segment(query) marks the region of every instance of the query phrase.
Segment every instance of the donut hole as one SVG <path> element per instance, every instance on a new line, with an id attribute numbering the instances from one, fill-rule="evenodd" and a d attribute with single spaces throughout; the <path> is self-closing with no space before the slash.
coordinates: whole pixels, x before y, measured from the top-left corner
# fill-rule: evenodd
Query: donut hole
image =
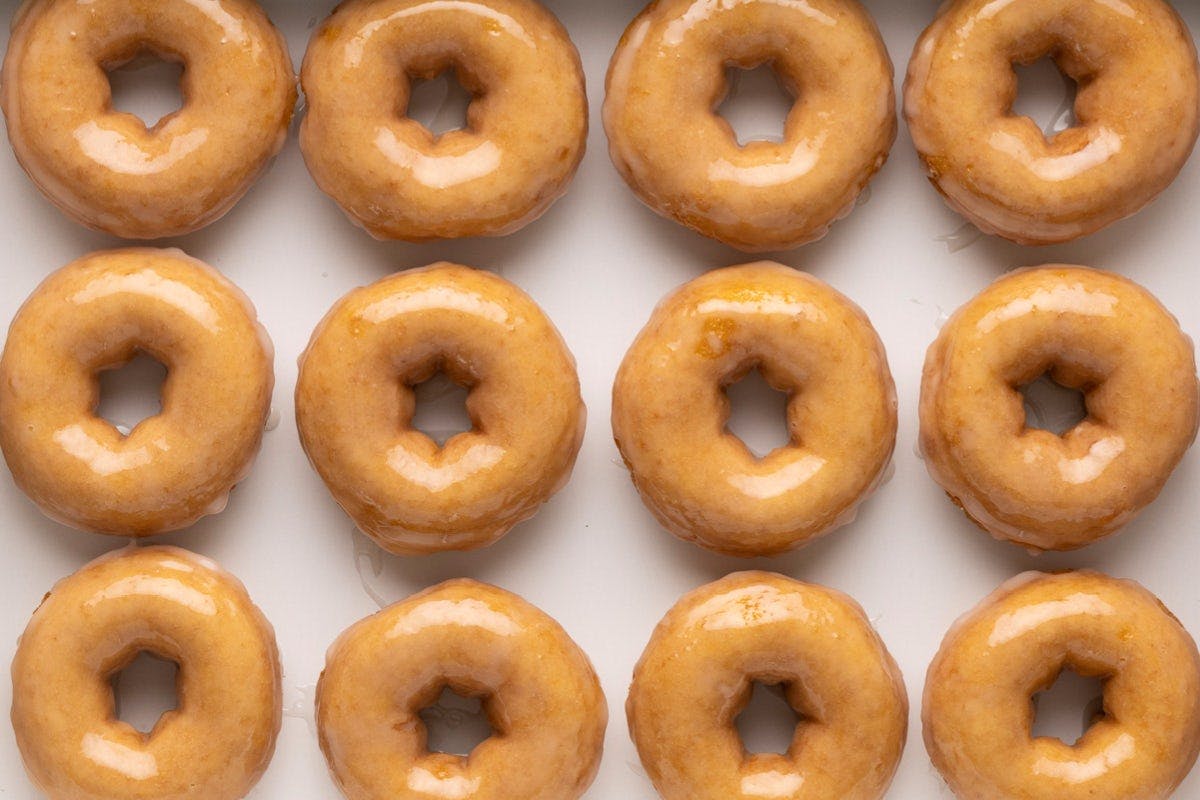
<path id="1" fill-rule="evenodd" d="M 111 676 L 110 681 L 114 704 L 114 717 L 143 734 L 150 734 L 164 714 L 178 708 L 178 685 L 179 671 L 177 663 L 147 651 L 140 651 L 129 663 Z"/>
<path id="2" fill-rule="evenodd" d="M 432 74 L 410 75 L 410 91 L 407 106 L 403 114 L 426 129 L 436 139 L 448 132 L 469 129 L 468 109 L 475 95 L 465 87 L 457 70 L 448 68 Z"/>
<path id="3" fill-rule="evenodd" d="M 1055 738 L 1070 746 L 1075 745 L 1097 721 L 1105 715 L 1103 696 L 1104 688 L 1104 677 L 1083 675 L 1068 666 L 1063 668 L 1055 678 L 1052 685 L 1032 696 L 1033 719 L 1031 727 L 1031 735 L 1036 738 Z"/>
<path id="4" fill-rule="evenodd" d="M 739 439 L 756 458 L 760 459 L 777 449 L 791 444 L 788 420 L 789 395 L 771 385 L 759 368 L 755 367 L 725 386 L 724 392 L 729 404 L 729 411 L 725 424 L 725 430 Z"/>
<path id="5" fill-rule="evenodd" d="M 474 425 L 467 409 L 468 387 L 457 381 L 439 369 L 429 378 L 413 385 L 415 408 L 411 424 L 413 428 L 428 436 L 441 448 L 456 435 L 473 430 Z"/>
<path id="6" fill-rule="evenodd" d="M 162 393 L 168 370 L 160 361 L 142 351 L 136 351 L 135 355 L 127 361 L 101 370 L 98 375 L 99 391 L 95 414 L 113 425 L 122 436 L 127 436 L 141 421 L 158 415 L 162 410 Z"/>
<path id="7" fill-rule="evenodd" d="M 1062 437 L 1089 416 L 1084 391 L 1058 383 L 1047 373 L 1018 388 L 1023 400 L 1025 429 L 1043 430 Z"/>
<path id="8" fill-rule="evenodd" d="M 111 108 L 115 111 L 127 113 L 139 118 L 147 129 L 155 128 L 163 120 L 181 109 L 183 105 L 182 83 L 184 71 L 183 64 L 173 60 L 169 60 L 154 52 L 141 50 L 132 58 L 105 67 L 111 93 Z"/>
<path id="9" fill-rule="evenodd" d="M 784 142 L 787 119 L 796 97 L 770 61 L 748 67 L 733 63 L 726 65 L 724 82 L 725 91 L 715 110 L 728 124 L 739 146 L 744 147 L 753 142 Z"/>
<path id="10" fill-rule="evenodd" d="M 792 746 L 799 726 L 804 720 L 803 716 L 795 710 L 786 698 L 784 684 L 759 681 L 754 681 L 751 686 L 749 698 L 735 719 L 735 727 L 745 752 L 750 755 L 768 753 L 787 754 Z"/>
<path id="11" fill-rule="evenodd" d="M 1053 57 L 1047 56 L 1028 64 L 1014 63 L 1013 68 L 1017 81 L 1017 91 L 1010 110 L 1011 115 L 1028 117 L 1040 129 L 1047 140 L 1077 125 L 1075 106 L 1078 89 L 1078 83 L 1060 67 Z"/>
<path id="12" fill-rule="evenodd" d="M 485 707 L 484 697 L 470 692 L 460 692 L 447 684 L 442 687 L 435 700 L 421 709 L 418 714 L 425 728 L 427 751 L 465 757 L 469 755 L 476 747 L 495 733 Z"/>

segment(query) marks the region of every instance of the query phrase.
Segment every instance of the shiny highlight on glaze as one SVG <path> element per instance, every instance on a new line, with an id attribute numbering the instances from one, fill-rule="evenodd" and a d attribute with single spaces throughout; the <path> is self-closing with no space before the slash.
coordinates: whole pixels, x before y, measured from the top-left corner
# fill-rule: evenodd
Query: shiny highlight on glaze
<path id="1" fill-rule="evenodd" d="M 774 263 L 763 262 L 716 270 L 683 286 L 662 301 L 625 356 L 613 387 L 612 433 L 644 503 L 664 528 L 681 538 L 722 553 L 738 556 L 774 555 L 805 544 L 851 521 L 859 504 L 879 485 L 891 460 L 897 425 L 895 390 L 881 341 L 863 312 L 849 300 L 811 276 Z M 788 393 L 788 444 L 758 459 L 725 426 L 731 410 L 724 389 L 757 367 L 772 386 Z"/>
<path id="2" fill-rule="evenodd" d="M 626 707 L 631 735 L 647 773 L 663 800 L 808 800 L 819 797 L 846 800 L 880 800 L 887 791 L 903 751 L 907 727 L 908 703 L 900 670 L 854 600 L 836 591 L 765 572 L 742 572 L 687 593 L 661 620 L 635 669 Z M 749 699 L 754 681 L 783 685 L 785 698 L 801 718 L 788 751 L 782 755 L 748 753 L 735 730 L 735 719 Z"/>
<path id="3" fill-rule="evenodd" d="M 174 547 L 123 548 L 96 559 L 54 586 L 34 614 L 20 640 L 12 666 L 13 689 L 12 724 L 30 781 L 50 800 L 114 800 L 152 797 L 179 800 L 239 800 L 255 785 L 271 759 L 282 716 L 279 659 L 272 629 L 238 581 L 210 561 Z M 147 735 L 116 718 L 111 679 L 141 652 L 149 652 L 178 664 L 178 707 L 166 712 Z"/>
<path id="4" fill-rule="evenodd" d="M 1187 775 L 1200 752 L 1200 655 L 1192 638 L 1152 594 L 1137 583 L 1089 571 L 1024 574 L 1005 583 L 952 626 L 928 671 L 922 716 L 925 743 L 934 764 L 959 800 L 994 800 L 1005 796 L 1033 800 L 1166 800 Z M 1032 736 L 1033 695 L 1047 689 L 1064 668 L 1103 679 L 1103 713 L 1072 747 L 1057 739 Z"/>
<path id="5" fill-rule="evenodd" d="M 655 0 L 630 24 L 610 60 L 603 116 L 613 163 L 634 192 L 655 212 L 710 237 L 748 252 L 788 249 L 824 237 L 831 224 L 853 210 L 856 198 L 886 159 L 896 132 L 892 64 L 873 20 L 856 0 Z M 778 72 L 796 100 L 787 117 L 783 143 L 755 141 L 740 147 L 730 125 L 716 112 L 727 92 L 726 67 L 752 68 L 766 63 Z"/>
<path id="6" fill-rule="evenodd" d="M 599 766 L 607 717 L 607 703 L 590 662 L 564 630 L 543 612 L 509 592 L 469 579 L 445 582 L 392 605 L 350 627 L 330 647 L 315 699 L 319 740 L 337 786 L 349 800 L 576 800 L 588 789 Z M 428 751 L 425 725 L 418 714 L 447 687 L 480 698 L 494 732 L 466 757 Z"/>
<path id="7" fill-rule="evenodd" d="M 1119 530 L 1156 497 L 1195 438 L 1200 420 L 1200 392 L 1192 343 L 1172 316 L 1148 291 L 1114 273 L 1074 266 L 1049 265 L 1009 273 L 962 307 L 946 322 L 926 356 L 920 400 L 920 445 L 929 472 L 974 522 L 996 537 L 1035 550 L 1067 550 L 1082 547 Z M 1084 393 L 1088 417 L 1061 436 L 1028 425 L 1018 388 L 1044 375 Z"/>
<path id="8" fill-rule="evenodd" d="M 588 122 L 584 78 L 578 54 L 558 19 L 534 0 L 349 0 L 340 4 L 312 35 L 301 73 L 308 106 L 299 137 L 305 161 L 318 186 L 334 199 L 351 220 L 377 238 L 410 241 L 509 234 L 534 220 L 565 192 L 584 153 Z M 413 80 L 431 78 L 450 69 L 474 97 L 467 111 L 467 127 L 436 136 L 406 115 Z"/>
<path id="9" fill-rule="evenodd" d="M 586 417 L 573 358 L 554 326 L 530 298 L 513 285 L 489 273 L 451 264 L 437 264 L 392 276 L 345 296 L 321 321 L 300 361 L 296 395 L 297 422 L 305 452 L 337 501 L 368 536 L 393 553 L 416 554 L 476 548 L 493 543 L 534 512 L 568 480 L 581 443 Z M 441 446 L 411 425 L 416 405 L 412 388 L 439 371 L 470 390 L 466 401 L 473 428 L 450 439 Z"/>
<path id="10" fill-rule="evenodd" d="M 950 206 L 982 230 L 1029 246 L 1067 242 L 1095 232 L 1144 208 L 1172 182 L 1192 152 L 1200 126 L 1200 73 L 1193 39 L 1181 17 L 1163 0 L 949 0 L 915 45 L 905 84 L 904 109 L 912 137 L 930 178 Z M 1053 136 L 1046 136 L 1032 119 L 1012 113 L 1018 87 L 1012 65 L 1032 63 L 1042 57 L 1051 57 L 1064 74 L 1078 82 L 1074 126 Z"/>

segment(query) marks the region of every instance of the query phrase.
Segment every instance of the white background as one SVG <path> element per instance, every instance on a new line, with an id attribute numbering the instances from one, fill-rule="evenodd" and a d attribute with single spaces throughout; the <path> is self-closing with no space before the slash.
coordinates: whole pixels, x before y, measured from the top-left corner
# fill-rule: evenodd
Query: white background
<path id="1" fill-rule="evenodd" d="M 662 533 L 640 504 L 611 440 L 609 420 L 611 380 L 627 346 L 665 292 L 708 269 L 750 259 L 659 218 L 636 202 L 610 165 L 599 115 L 606 64 L 623 28 L 640 8 L 641 0 L 549 0 L 577 42 L 587 71 L 592 114 L 588 154 L 568 195 L 539 221 L 509 238 L 420 245 L 375 242 L 350 224 L 311 183 L 293 135 L 274 167 L 229 215 L 202 232 L 170 242 L 219 268 L 251 296 L 277 347 L 275 405 L 281 424 L 266 435 L 261 456 L 224 513 L 163 540 L 211 555 L 240 577 L 276 627 L 284 665 L 285 717 L 275 758 L 254 798 L 335 798 L 311 724 L 311 700 L 327 646 L 343 628 L 377 609 L 364 584 L 390 602 L 448 577 L 471 576 L 518 592 L 559 620 L 593 658 L 608 696 L 611 716 L 603 765 L 588 798 L 635 800 L 654 798 L 627 734 L 622 708 L 631 670 L 657 621 L 683 592 L 740 568 L 770 569 L 847 591 L 863 604 L 904 671 L 913 708 L 908 747 L 890 798 L 948 797 L 921 746 L 919 710 L 924 671 L 951 621 L 1011 575 L 1032 568 L 1092 567 L 1139 580 L 1156 592 L 1193 632 L 1200 632 L 1200 598 L 1195 521 L 1200 512 L 1200 451 L 1192 450 L 1157 501 L 1119 536 L 1081 552 L 1036 558 L 980 533 L 946 500 L 915 453 L 920 365 L 942 318 L 1005 271 L 1017 266 L 1062 260 L 1119 270 L 1163 298 L 1192 336 L 1200 332 L 1196 261 L 1200 160 L 1195 159 L 1159 201 L 1135 218 L 1075 244 L 1035 250 L 984 237 L 955 252 L 941 239 L 963 225 L 926 183 L 903 126 L 890 160 L 871 186 L 869 199 L 822 242 L 775 257 L 828 281 L 865 307 L 887 346 L 901 401 L 894 478 L 866 505 L 855 524 L 796 554 L 750 563 L 710 554 Z M 572 482 L 539 514 L 490 550 L 417 559 L 394 558 L 367 547 L 306 463 L 295 433 L 292 400 L 297 358 L 320 316 L 346 291 L 391 273 L 443 259 L 496 270 L 531 293 L 560 328 L 579 362 L 590 425 Z M 0 659 L 7 659 L 32 610 L 54 582 L 121 541 L 69 530 L 44 518 L 0 469 L 0 644 Z M 66 220 L 32 188 L 5 147 L 0 154 L 0 253 L 0 319 L 5 325 L 43 276 L 88 251 L 120 244 Z M 935 10 L 935 1 L 869 0 L 901 77 L 914 41 Z M 297 67 L 311 29 L 332 3 L 271 0 L 267 9 L 286 34 Z M 36 795 L 24 778 L 11 730 L 0 725 L 0 794 L 24 800 Z M 1200 775 L 1195 775 L 1177 796 L 1200 798 Z M 1185 3 L 1182 11 L 1200 32 L 1200 4 Z M 8 681 L 0 681 L 0 708 L 10 702 Z"/>

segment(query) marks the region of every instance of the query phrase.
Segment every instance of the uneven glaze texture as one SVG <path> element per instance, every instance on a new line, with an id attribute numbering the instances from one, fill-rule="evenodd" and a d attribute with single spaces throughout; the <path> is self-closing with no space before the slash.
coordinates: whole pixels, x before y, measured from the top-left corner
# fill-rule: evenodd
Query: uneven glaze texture
<path id="1" fill-rule="evenodd" d="M 584 76 L 577 51 L 555 16 L 533 0 L 347 0 L 313 33 L 301 73 L 308 106 L 299 137 L 305 160 L 317 184 L 340 205 L 350 219 L 377 238 L 413 241 L 511 233 L 539 217 L 565 191 L 584 153 L 588 123 Z M 467 111 L 467 127 L 436 136 L 406 115 L 413 80 L 434 78 L 449 69 L 474 97 Z"/>
<path id="2" fill-rule="evenodd" d="M 923 708 L 924 739 L 933 762 L 959 800 L 1165 800 L 1188 774 L 1200 750 L 1200 654 L 1188 633 L 1155 596 L 1135 582 L 1086 571 L 1055 574 L 1026 573 L 1006 583 L 953 625 L 928 671 Z M 1055 738 L 1031 736 L 1034 719 L 1033 695 L 1050 687 L 1064 668 L 1103 680 L 1103 712 L 1073 747 Z"/>
<path id="3" fill-rule="evenodd" d="M 847 298 L 814 277 L 774 263 L 763 262 L 713 271 L 681 287 L 662 301 L 626 355 L 614 383 L 612 421 L 614 437 L 644 503 L 668 532 L 720 553 L 738 556 L 773 555 L 802 545 L 852 520 L 857 506 L 879 485 L 891 460 L 897 427 L 895 390 L 883 346 L 865 314 Z M 790 443 L 758 459 L 726 426 L 731 407 L 724 390 L 756 367 L 772 387 L 788 394 L 787 420 Z"/>
<path id="4" fill-rule="evenodd" d="M 85 530 L 125 536 L 147 536 L 188 526 L 202 516 L 222 510 L 232 487 L 246 475 L 258 450 L 269 411 L 273 382 L 271 344 L 248 298 L 215 270 L 177 250 L 126 249 L 92 253 L 53 273 L 34 291 L 13 320 L 0 362 L 0 448 L 18 486 L 52 519 Z M 143 420 L 125 436 L 94 412 L 100 399 L 98 373 L 126 364 L 141 351 L 168 369 L 161 395 L 161 412 Z"/>
<path id="5" fill-rule="evenodd" d="M 626 709 L 631 735 L 646 771 L 664 800 L 878 800 L 884 796 L 900 760 L 906 738 L 908 702 L 900 671 L 857 603 L 840 592 L 764 572 L 742 572 L 687 593 L 659 623 L 634 672 Z M 733 723 L 749 700 L 754 682 L 782 685 L 787 701 L 801 718 L 786 754 L 748 754 Z"/>
<path id="6" fill-rule="evenodd" d="M 31 179 L 64 213 L 88 227 L 130 240 L 183 235 L 222 217 L 246 191 L 284 144 L 296 97 L 296 79 L 284 40 L 254 0 L 26 0 L 15 19 L 0 81 L 0 99 L 14 152 Z M 183 64 L 183 107 L 149 128 L 136 116 L 113 109 L 107 71 L 144 54 Z"/>
<path id="7" fill-rule="evenodd" d="M 856 0 L 656 0 L 629 25 L 614 54 L 608 72 L 604 116 L 611 158 L 626 182 L 652 210 L 710 237 L 751 253 L 791 248 L 823 237 L 832 223 L 847 214 L 870 178 L 884 164 L 897 130 L 892 65 L 875 23 Z M 755 141 L 740 147 L 731 126 L 716 112 L 728 90 L 725 72 L 729 65 L 747 69 L 768 62 L 796 99 L 788 115 L 783 142 Z"/>
<path id="8" fill-rule="evenodd" d="M 1036 550 L 1066 550 L 1081 547 L 1118 530 L 1156 497 L 1196 436 L 1200 398 L 1192 343 L 1169 312 L 1143 288 L 1120 275 L 1084 267 L 1051 265 L 1009 273 L 960 309 L 947 322 L 926 356 L 920 400 L 920 443 L 929 472 L 976 523 L 996 537 Z M 1043 375 L 1084 394 L 1088 417 L 1061 436 L 1027 426 L 1020 388 Z"/>
<path id="9" fill-rule="evenodd" d="M 588 658 L 552 618 L 515 595 L 486 584 L 462 579 L 443 583 L 393 605 L 347 629 L 330 648 L 316 695 L 318 734 L 334 780 L 348 800 L 574 800 L 584 793 L 598 770 L 607 720 L 606 700 Z M 446 686 L 463 695 L 479 697 L 493 733 L 466 757 L 428 751 L 426 729 L 418 712 L 435 702 Z"/>
<path id="10" fill-rule="evenodd" d="M 30 779 L 49 800 L 239 800 L 255 785 L 271 759 L 281 721 L 280 665 L 273 631 L 240 582 L 207 559 L 174 547 L 129 548 L 104 555 L 55 585 L 37 609 L 20 640 L 12 667 L 14 732 Z M 178 664 L 178 707 L 165 712 L 148 735 L 117 719 L 111 679 L 144 651 Z"/>
<path id="11" fill-rule="evenodd" d="M 509 282 L 484 271 L 444 263 L 397 274 L 349 294 L 337 303 L 318 326 L 300 362 L 296 394 L 297 423 L 305 452 L 337 501 L 363 531 L 389 551 L 408 555 L 482 547 L 495 542 L 516 524 L 528 518 L 568 480 L 582 440 L 586 415 L 573 358 L 555 327 L 531 298 Z M 473 427 L 439 445 L 412 425 L 415 403 L 412 387 L 440 372 L 470 391 L 465 405 Z"/>
<path id="12" fill-rule="evenodd" d="M 983 231 L 1029 245 L 1065 242 L 1097 231 L 1142 209 L 1171 183 L 1191 153 L 1200 129 L 1200 83 L 1195 46 L 1182 18 L 1163 0 L 952 0 L 946 3 L 915 46 L 905 86 L 905 112 L 912 137 L 933 183 L 951 206 Z M 1019 88 L 1013 65 L 1032 63 L 1045 56 L 1052 57 L 1061 71 L 1078 83 L 1074 126 L 1048 139 L 1034 121 L 1011 110 Z"/>

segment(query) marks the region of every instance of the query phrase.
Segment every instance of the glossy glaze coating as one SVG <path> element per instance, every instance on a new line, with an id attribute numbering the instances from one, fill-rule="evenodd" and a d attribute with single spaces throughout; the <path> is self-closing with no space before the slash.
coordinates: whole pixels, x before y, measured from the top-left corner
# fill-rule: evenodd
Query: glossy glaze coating
<path id="1" fill-rule="evenodd" d="M 663 800 L 877 800 L 884 796 L 900 760 L 906 738 L 908 702 L 900 671 L 857 603 L 837 591 L 764 572 L 737 573 L 686 594 L 659 623 L 635 670 L 626 708 L 631 735 L 647 772 Z M 746 753 L 733 722 L 749 700 L 754 682 L 783 685 L 786 699 L 801 718 L 787 754 Z"/>
<path id="2" fill-rule="evenodd" d="M 225 214 L 248 189 L 284 143 L 296 98 L 295 77 L 284 40 L 254 0 L 26 0 L 16 15 L 0 81 L 0 97 L 15 155 L 32 180 L 62 211 L 83 225 L 127 239 L 146 239 L 180 235 L 200 228 Z M 183 107 L 148 129 L 139 117 L 112 109 L 111 89 L 105 72 L 146 53 L 183 65 Z"/>
<path id="3" fill-rule="evenodd" d="M 584 153 L 588 123 L 583 71 L 576 49 L 555 16 L 533 0 L 346 0 L 313 33 L 301 73 L 308 108 L 299 134 L 305 160 L 317 184 L 339 204 L 350 219 L 377 238 L 413 241 L 511 233 L 534 220 L 564 193 Z M 448 68 L 474 97 L 467 111 L 467 127 L 436 136 L 406 115 L 413 80 L 431 78 Z"/>
<path id="4" fill-rule="evenodd" d="M 322 319 L 300 361 L 296 395 L 297 424 L 304 449 L 336 500 L 362 530 L 389 551 L 406 555 L 477 548 L 497 541 L 514 525 L 528 518 L 568 480 L 583 437 L 586 415 L 573 359 L 557 330 L 533 300 L 514 285 L 488 272 L 443 263 L 400 273 L 348 294 Z M 439 445 L 411 425 L 416 403 L 411 388 L 440 371 L 470 391 L 465 406 L 474 427 Z"/>
<path id="5" fill-rule="evenodd" d="M 12 666 L 14 732 L 30 779 L 49 800 L 237 800 L 250 791 L 270 762 L 281 720 L 280 667 L 273 629 L 250 599 L 241 583 L 208 559 L 171 547 L 126 548 L 102 556 L 54 586 L 32 617 L 20 640 Z M 165 712 L 147 736 L 116 718 L 111 679 L 144 651 L 178 664 L 177 708 Z"/>
<path id="6" fill-rule="evenodd" d="M 905 85 L 905 113 L 913 139 L 933 183 L 952 207 L 985 232 L 1030 245 L 1064 242 L 1092 233 L 1140 210 L 1169 185 L 1190 155 L 1200 128 L 1200 87 L 1195 46 L 1184 22 L 1166 2 L 1154 0 L 950 0 L 916 44 Z M 1053 58 L 1061 71 L 1078 83 L 1074 127 L 1047 138 L 1034 120 L 1011 112 L 1019 88 L 1012 64 L 1029 64 L 1047 55 Z"/>
<path id="7" fill-rule="evenodd" d="M 611 158 L 628 184 L 652 210 L 710 237 L 750 252 L 791 248 L 823 237 L 832 223 L 851 211 L 857 196 L 885 161 L 896 133 L 892 64 L 874 22 L 856 0 L 728 0 L 656 0 L 629 25 L 614 54 L 608 73 L 604 114 Z M 740 147 L 731 126 L 716 112 L 728 90 L 725 72 L 730 65 L 748 69 L 769 62 L 797 100 L 788 114 L 783 142 L 756 141 Z"/>
<path id="8" fill-rule="evenodd" d="M 397 603 L 347 629 L 330 648 L 316 694 L 318 734 L 334 780 L 348 800 L 574 800 L 586 792 L 599 766 L 607 717 L 606 700 L 588 658 L 554 620 L 516 595 L 470 579 L 446 582 Z M 445 686 L 465 696 L 478 696 L 494 733 L 465 757 L 429 751 L 420 710 L 434 703 Z"/>
<path id="9" fill-rule="evenodd" d="M 202 516 L 223 510 L 231 488 L 246 475 L 258 450 L 269 410 L 273 381 L 271 344 L 248 298 L 217 271 L 177 250 L 126 249 L 92 253 L 51 274 L 34 292 L 13 319 L 0 361 L 0 446 L 17 485 L 53 519 L 80 529 L 126 536 L 147 536 L 188 526 Z M 127 363 L 142 351 L 168 368 L 161 395 L 161 412 L 140 422 L 125 436 L 94 412 L 100 399 L 98 373 Z"/>
<path id="10" fill-rule="evenodd" d="M 920 402 L 920 444 L 929 472 L 976 523 L 995 536 L 1035 550 L 1065 550 L 1081 547 L 1118 530 L 1154 499 L 1196 436 L 1200 398 L 1192 343 L 1169 312 L 1142 287 L 1117 274 L 1082 267 L 1051 265 L 1009 273 L 957 311 L 944 326 L 926 356 Z M 1062 435 L 1027 427 L 1020 388 L 1043 375 L 1084 393 L 1088 417 Z"/>
<path id="11" fill-rule="evenodd" d="M 713 271 L 682 286 L 662 301 L 626 355 L 614 383 L 612 421 L 614 437 L 644 503 L 666 529 L 681 538 L 722 553 L 738 556 L 774 555 L 802 545 L 852 520 L 857 506 L 879 485 L 891 460 L 897 427 L 896 394 L 882 344 L 865 314 L 847 298 L 815 278 L 775 263 L 762 262 Z M 724 389 L 756 367 L 774 389 L 789 394 L 787 420 L 790 443 L 759 459 L 725 426 L 731 410 Z"/>
<path id="12" fill-rule="evenodd" d="M 935 765 L 959 800 L 1165 800 L 1188 774 L 1200 749 L 1200 656 L 1191 637 L 1155 596 L 1135 582 L 1086 571 L 1056 574 L 1026 573 L 1007 582 L 954 624 L 928 671 L 923 708 L 924 740 Z M 1050 687 L 1064 668 L 1103 680 L 1103 712 L 1073 748 L 1052 737 L 1032 737 L 1033 695 Z"/>

